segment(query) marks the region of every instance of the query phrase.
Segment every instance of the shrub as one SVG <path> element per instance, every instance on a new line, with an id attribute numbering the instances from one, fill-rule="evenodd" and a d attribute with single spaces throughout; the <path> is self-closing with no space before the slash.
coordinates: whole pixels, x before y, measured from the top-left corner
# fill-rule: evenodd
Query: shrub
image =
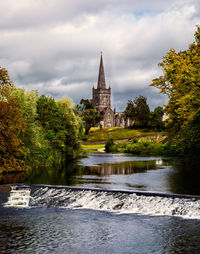
<path id="1" fill-rule="evenodd" d="M 105 145 L 105 151 L 108 152 L 114 152 L 115 150 L 115 145 L 113 139 L 111 138 L 110 140 L 109 138 Z"/>

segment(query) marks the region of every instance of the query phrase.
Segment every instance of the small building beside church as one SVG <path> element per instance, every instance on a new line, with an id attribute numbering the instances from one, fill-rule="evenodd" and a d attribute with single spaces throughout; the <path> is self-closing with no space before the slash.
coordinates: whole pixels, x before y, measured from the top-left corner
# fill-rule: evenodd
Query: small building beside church
<path id="1" fill-rule="evenodd" d="M 115 112 L 115 110 L 116 109 L 112 110 L 111 105 L 111 89 L 110 85 L 107 89 L 106 84 L 105 77 L 102 54 L 101 53 L 98 79 L 97 88 L 93 87 L 92 92 L 92 97 L 91 101 L 97 110 L 101 113 L 102 117 L 102 119 L 100 122 L 101 127 L 129 127 L 132 123 L 133 122 L 129 119 L 125 119 L 124 113 L 120 112 Z"/>

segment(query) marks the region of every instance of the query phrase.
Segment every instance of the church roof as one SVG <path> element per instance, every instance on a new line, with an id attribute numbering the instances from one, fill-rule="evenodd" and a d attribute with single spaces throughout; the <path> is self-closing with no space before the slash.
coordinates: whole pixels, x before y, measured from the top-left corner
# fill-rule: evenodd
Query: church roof
<path id="1" fill-rule="evenodd" d="M 97 88 L 100 89 L 100 88 L 102 89 L 106 89 L 105 75 L 104 72 L 103 59 L 102 54 L 101 52 L 100 64 L 99 68 L 98 83 Z"/>

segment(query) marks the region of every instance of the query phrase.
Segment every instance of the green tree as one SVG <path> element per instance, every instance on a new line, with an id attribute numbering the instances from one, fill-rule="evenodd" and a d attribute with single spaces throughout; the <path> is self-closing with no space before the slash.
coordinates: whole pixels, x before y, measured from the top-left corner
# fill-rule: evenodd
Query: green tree
<path id="1" fill-rule="evenodd" d="M 133 101 L 132 100 L 128 100 L 128 102 L 125 110 L 124 113 L 126 119 L 131 118 L 129 119 L 134 120 L 135 118 L 135 114 L 136 114 L 135 110 L 135 106 Z"/>
<path id="2" fill-rule="evenodd" d="M 50 139 L 54 137 L 54 135 L 62 126 L 61 118 L 61 114 L 55 101 L 52 97 L 48 97 L 43 94 L 44 95 L 41 95 L 37 101 L 37 109 L 38 119 L 47 132 L 47 137 Z"/>
<path id="3" fill-rule="evenodd" d="M 139 96 L 134 99 L 134 101 L 129 100 L 127 104 L 127 106 L 124 112 L 126 118 L 130 118 L 134 121 L 134 125 L 138 126 L 142 126 L 146 127 L 148 125 L 150 118 L 150 111 L 149 107 L 147 103 L 147 98 L 143 96 Z"/>
<path id="4" fill-rule="evenodd" d="M 135 119 L 136 123 L 140 124 L 138 125 L 146 126 L 148 125 L 150 117 L 150 109 L 148 104 L 147 103 L 147 98 L 143 96 L 141 96 L 137 97 L 134 101 L 135 107 Z"/>
<path id="5" fill-rule="evenodd" d="M 11 97 L 11 90 L 14 86 L 10 80 L 8 73 L 6 69 L 0 68 L 0 172 L 7 171 L 23 170 L 25 166 L 24 161 L 26 154 L 24 149 L 24 145 L 20 137 L 26 127 L 26 122 L 21 112 L 20 107 L 20 102 L 16 99 Z"/>
<path id="6" fill-rule="evenodd" d="M 77 151 L 79 151 L 80 147 L 80 138 L 82 137 L 83 133 L 83 122 L 81 118 L 77 112 L 75 107 L 74 107 L 71 99 L 67 98 L 64 98 L 57 101 L 56 104 L 61 114 L 61 118 L 64 128 L 60 128 L 62 129 L 57 133 L 58 140 L 60 140 L 61 144 L 62 150 L 65 154 L 66 157 L 70 157 L 71 158 L 76 157 Z"/>
<path id="7" fill-rule="evenodd" d="M 37 107 L 38 119 L 43 127 L 46 134 L 45 139 L 49 142 L 51 149 L 49 152 L 50 156 L 50 160 L 54 161 L 55 158 L 57 158 L 57 162 L 61 163 L 66 161 L 67 159 L 71 159 L 77 156 L 79 151 L 80 145 L 80 138 L 82 134 L 83 126 L 82 120 L 76 111 L 72 103 L 71 99 L 66 99 L 66 98 L 56 101 L 51 97 L 46 97 L 45 95 L 41 95 L 37 102 Z"/>
<path id="8" fill-rule="evenodd" d="M 162 128 L 164 127 L 162 119 L 164 114 L 164 109 L 160 106 L 159 106 L 155 108 L 153 112 L 150 113 L 150 116 L 151 126 L 157 129 L 158 130 L 164 129 Z"/>
<path id="9" fill-rule="evenodd" d="M 200 129 L 199 121 L 200 109 L 199 110 L 200 102 L 200 33 L 200 28 L 198 25 L 195 35 L 195 42 L 192 43 L 187 50 L 176 52 L 173 48 L 163 57 L 162 61 L 159 65 L 163 71 L 163 75 L 153 80 L 151 86 L 159 88 L 161 93 L 163 93 L 167 95 L 169 99 L 168 103 L 165 109 L 169 117 L 168 121 L 169 133 L 172 139 L 180 143 L 184 151 L 199 150 L 200 137 L 197 134 L 197 129 Z M 190 133 L 190 139 L 186 138 L 188 133 Z"/>
<path id="10" fill-rule="evenodd" d="M 37 109 L 38 93 L 37 91 L 30 91 L 26 92 L 23 88 L 13 88 L 11 94 L 13 98 L 17 99 L 20 103 L 20 110 L 22 113 L 25 120 L 26 118 L 26 127 L 21 138 L 24 144 L 25 150 L 27 155 L 26 159 L 26 163 L 30 165 L 35 165 L 33 166 L 44 164 L 46 163 L 49 155 L 49 145 L 47 141 L 46 139 L 45 141 L 45 133 L 40 123 L 37 119 L 38 119 Z"/>
<path id="11" fill-rule="evenodd" d="M 80 105 L 77 106 L 79 112 L 85 124 L 85 134 L 88 134 L 91 127 L 92 127 L 99 123 L 102 118 L 102 117 L 99 111 L 95 109 L 93 104 L 87 99 L 87 100 L 82 99 L 80 102 Z"/>

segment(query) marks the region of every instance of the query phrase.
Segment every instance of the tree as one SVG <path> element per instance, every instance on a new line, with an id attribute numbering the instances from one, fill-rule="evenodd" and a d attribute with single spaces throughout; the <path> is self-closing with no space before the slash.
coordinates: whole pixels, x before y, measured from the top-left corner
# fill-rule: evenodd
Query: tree
<path id="1" fill-rule="evenodd" d="M 45 138 L 45 133 L 38 119 L 37 109 L 38 93 L 37 91 L 27 91 L 27 92 L 22 88 L 18 88 L 14 87 L 11 92 L 11 96 L 16 99 L 20 102 L 20 111 L 22 112 L 23 116 L 26 121 L 26 127 L 21 137 L 22 141 L 24 144 L 24 148 L 26 152 L 26 164 L 37 166 L 38 165 L 45 164 L 48 158 L 49 154 L 48 155 L 49 145 L 46 139 Z"/>
<path id="2" fill-rule="evenodd" d="M 64 98 L 57 101 L 56 100 L 56 104 L 61 114 L 61 118 L 64 129 L 60 129 L 62 130 L 57 133 L 58 139 L 62 141 L 61 145 L 66 157 L 71 157 L 71 158 L 75 157 L 76 152 L 79 150 L 80 146 L 80 138 L 82 137 L 83 133 L 83 122 L 81 118 L 77 112 L 75 107 L 74 107 L 71 99 Z M 61 140 L 59 137 L 62 137 Z"/>
<path id="3" fill-rule="evenodd" d="M 164 129 L 162 128 L 164 127 L 162 119 L 164 114 L 164 109 L 160 106 L 159 106 L 155 108 L 153 112 L 150 113 L 150 116 L 151 126 L 157 129 L 158 130 Z"/>
<path id="4" fill-rule="evenodd" d="M 82 118 L 85 123 L 85 134 L 88 134 L 91 127 L 92 127 L 99 123 L 102 118 L 102 117 L 99 111 L 95 109 L 93 104 L 87 99 L 87 100 L 82 99 L 80 102 L 80 105 L 77 106 L 79 112 Z"/>
<path id="5" fill-rule="evenodd" d="M 135 118 L 135 106 L 133 101 L 132 100 L 128 100 L 128 102 L 125 110 L 124 113 L 126 119 L 130 118 L 132 120 L 136 119 Z"/>
<path id="6" fill-rule="evenodd" d="M 134 101 L 129 100 L 127 104 L 127 106 L 124 112 L 126 118 L 130 118 L 134 121 L 134 125 L 141 126 L 147 126 L 149 122 L 150 118 L 150 111 L 149 107 L 147 103 L 147 98 L 143 96 L 139 96 L 134 99 Z"/>
<path id="7" fill-rule="evenodd" d="M 82 135 L 83 125 L 82 120 L 76 111 L 72 103 L 71 99 L 64 98 L 56 101 L 51 97 L 46 97 L 45 95 L 41 95 L 37 102 L 37 107 L 38 119 L 43 127 L 46 134 L 45 138 L 49 143 L 51 148 L 49 152 L 50 157 L 53 162 L 57 157 L 57 162 L 61 163 L 66 161 L 66 159 L 71 159 L 77 156 L 80 146 L 80 136 Z"/>
<path id="8" fill-rule="evenodd" d="M 40 96 L 37 102 L 37 109 L 38 119 L 47 132 L 47 136 L 49 136 L 49 139 L 51 135 L 55 135 L 53 133 L 57 132 L 62 126 L 61 117 L 61 113 L 60 113 L 55 101 L 52 97 L 48 97 L 43 94 L 43 95 Z"/>
<path id="9" fill-rule="evenodd" d="M 167 95 L 169 99 L 168 103 L 165 109 L 167 114 L 169 118 L 168 120 L 169 134 L 171 138 L 181 144 L 185 153 L 188 149 L 188 151 L 199 149 L 200 138 L 196 131 L 198 129 L 200 129 L 200 122 L 199 120 L 200 110 L 199 108 L 200 104 L 200 38 L 200 28 L 198 25 L 195 34 L 195 42 L 192 43 L 187 50 L 176 52 L 173 48 L 163 57 L 162 62 L 158 64 L 163 70 L 163 75 L 158 78 L 154 79 L 150 85 L 159 88 L 161 93 L 163 93 Z M 190 140 L 187 139 L 187 133 L 190 133 Z"/>
<path id="10" fill-rule="evenodd" d="M 135 119 L 138 124 L 143 126 L 147 126 L 149 121 L 150 115 L 150 111 L 149 107 L 147 103 L 147 98 L 143 96 L 141 96 L 137 97 L 134 101 L 135 107 Z"/>
<path id="11" fill-rule="evenodd" d="M 24 169 L 24 160 L 26 156 L 23 143 L 20 137 L 23 135 L 23 132 L 26 127 L 26 122 L 22 115 L 19 101 L 11 96 L 11 91 L 14 86 L 10 80 L 7 70 L 0 68 L 0 172 L 7 171 L 16 171 Z"/>

